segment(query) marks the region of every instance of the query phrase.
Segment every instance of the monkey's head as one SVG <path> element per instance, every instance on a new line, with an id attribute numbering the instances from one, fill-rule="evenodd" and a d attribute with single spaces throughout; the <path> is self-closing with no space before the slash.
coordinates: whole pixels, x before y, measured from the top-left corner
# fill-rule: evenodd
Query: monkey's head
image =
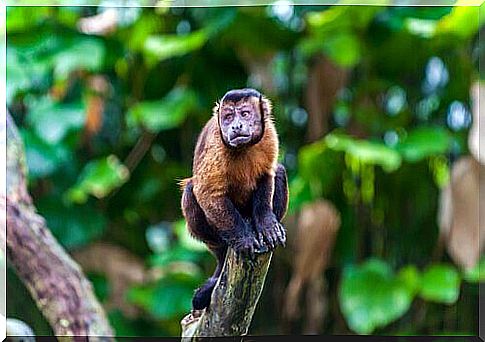
<path id="1" fill-rule="evenodd" d="M 263 136 L 265 128 L 265 121 L 270 114 L 271 106 L 270 102 L 265 98 L 256 90 L 249 88 L 237 89 L 228 91 L 221 100 L 217 112 L 219 126 L 223 143 L 229 148 L 234 149 L 238 149 L 256 144 L 260 141 Z"/>

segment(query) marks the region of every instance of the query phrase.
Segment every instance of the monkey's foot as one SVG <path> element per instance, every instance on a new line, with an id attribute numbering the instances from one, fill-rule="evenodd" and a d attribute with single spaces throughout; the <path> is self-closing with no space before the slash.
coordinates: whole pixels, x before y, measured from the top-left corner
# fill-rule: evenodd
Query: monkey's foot
<path id="1" fill-rule="evenodd" d="M 274 214 L 265 216 L 262 220 L 256 220 L 256 228 L 258 239 L 260 243 L 265 245 L 271 250 L 275 249 L 279 245 L 285 246 L 286 242 L 286 232 L 284 227 L 279 223 Z"/>
<path id="2" fill-rule="evenodd" d="M 255 253 L 261 249 L 260 243 L 253 234 L 249 234 L 249 235 L 242 237 L 238 239 L 233 242 L 232 247 L 235 251 L 238 258 L 239 257 L 254 259 Z"/>

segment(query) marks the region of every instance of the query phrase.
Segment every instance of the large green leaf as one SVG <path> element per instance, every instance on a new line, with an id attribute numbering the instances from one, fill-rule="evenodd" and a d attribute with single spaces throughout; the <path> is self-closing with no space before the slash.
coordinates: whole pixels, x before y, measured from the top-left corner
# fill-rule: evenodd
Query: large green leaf
<path id="1" fill-rule="evenodd" d="M 188 229 L 186 225 L 186 220 L 180 220 L 174 223 L 174 231 L 178 238 L 181 245 L 182 246 L 190 250 L 199 251 L 207 251 L 207 247 L 201 241 L 197 240 L 190 234 Z"/>
<path id="2" fill-rule="evenodd" d="M 363 8 L 358 8 L 343 5 L 332 7 L 326 10 L 307 13 L 305 18 L 308 24 L 310 34 L 300 41 L 298 48 L 306 57 L 310 57 L 315 54 L 324 53 L 333 61 L 337 64 L 343 67 L 352 67 L 356 65 L 360 59 L 361 55 L 361 45 L 360 32 L 369 24 L 372 19 L 383 8 L 375 6 L 371 6 Z M 343 4 L 349 3 L 349 1 L 338 1 Z"/>
<path id="3" fill-rule="evenodd" d="M 291 199 L 288 206 L 288 214 L 293 214 L 297 210 L 304 204 L 311 201 L 315 200 L 315 188 L 311 187 L 309 182 L 298 175 L 294 177 L 289 181 L 289 191 L 291 194 Z"/>
<path id="4" fill-rule="evenodd" d="M 104 63 L 105 52 L 105 45 L 98 39 L 83 37 L 79 37 L 70 41 L 66 42 L 66 46 L 51 57 L 51 62 L 53 66 L 56 78 L 61 79 L 66 79 L 71 72 L 78 69 L 94 72 L 101 70 Z"/>
<path id="5" fill-rule="evenodd" d="M 484 10 L 477 6 L 455 6 L 450 13 L 439 20 L 436 27 L 436 34 L 453 34 L 463 38 L 467 38 L 477 33 L 480 25 L 483 23 L 484 18 L 483 13 L 478 13 Z"/>
<path id="6" fill-rule="evenodd" d="M 336 152 L 328 147 L 324 140 L 321 140 L 302 147 L 298 154 L 298 163 L 299 177 L 309 183 L 315 195 L 328 195 L 337 178 L 341 172 L 341 160 Z"/>
<path id="7" fill-rule="evenodd" d="M 458 271 L 453 266 L 445 264 L 436 264 L 428 267 L 423 273 L 421 287 L 419 294 L 425 299 L 430 301 L 448 304 L 452 304 L 456 302 L 459 296 L 460 288 L 460 277 Z"/>
<path id="8" fill-rule="evenodd" d="M 29 177 L 33 179 L 50 175 L 61 167 L 65 163 L 69 161 L 72 152 L 64 145 L 60 143 L 53 145 L 48 144 L 37 136 L 36 134 L 29 130 L 22 129 L 21 134 L 25 147 L 25 151 Z"/>
<path id="9" fill-rule="evenodd" d="M 323 50 L 327 55 L 331 59 L 339 65 L 345 67 L 352 67 L 358 63 L 360 59 L 361 51 L 360 42 L 358 36 L 354 34 L 348 33 L 344 33 L 342 34 L 336 34 L 332 36 L 325 40 L 325 45 L 323 46 Z"/>
<path id="10" fill-rule="evenodd" d="M 325 137 L 325 141 L 328 147 L 336 151 L 342 151 L 350 155 L 361 162 L 374 165 L 380 165 L 385 171 L 390 172 L 399 168 L 401 164 L 401 156 L 394 150 L 382 143 L 378 142 L 355 139 L 347 135 L 343 134 L 330 133 Z"/>
<path id="11" fill-rule="evenodd" d="M 152 66 L 158 62 L 171 58 L 185 55 L 200 49 L 209 39 L 231 23 L 235 15 L 235 11 L 224 11 L 219 17 L 214 17 L 212 21 L 201 29 L 185 34 L 152 34 L 147 36 L 143 43 L 143 51 L 149 66 Z M 141 29 L 146 31 L 151 29 L 151 27 Z M 140 31 L 140 36 L 144 33 Z"/>
<path id="12" fill-rule="evenodd" d="M 464 271 L 463 278 L 465 281 L 473 283 L 481 282 L 485 282 L 485 258 L 483 258 L 472 268 Z"/>
<path id="13" fill-rule="evenodd" d="M 110 292 L 110 285 L 108 279 L 103 274 L 91 272 L 87 272 L 86 276 L 87 276 L 93 287 L 93 289 L 98 300 L 102 303 L 104 303 L 109 297 L 111 293 Z"/>
<path id="14" fill-rule="evenodd" d="M 350 328 L 354 331 L 360 334 L 370 334 L 377 328 L 383 327 L 397 319 L 407 312 L 413 300 L 417 285 L 417 273 L 411 269 L 407 269 L 397 276 L 394 275 L 389 265 L 382 261 L 375 259 L 371 259 L 361 265 L 349 267 L 344 270 L 342 281 L 339 292 L 339 302 L 343 313 Z"/>
<path id="15" fill-rule="evenodd" d="M 176 87 L 167 94 L 163 99 L 155 101 L 144 101 L 137 104 L 130 109 L 127 114 L 127 122 L 130 127 L 142 124 L 147 129 L 155 133 L 160 131 L 174 128 L 180 125 L 185 119 L 188 113 L 196 107 L 197 103 L 197 99 L 195 94 L 192 90 L 181 87 Z"/>
<path id="16" fill-rule="evenodd" d="M 339 1 L 340 5 L 331 7 L 325 10 L 312 12 L 307 13 L 306 18 L 311 30 L 320 31 L 334 32 L 339 30 L 352 28 L 357 29 L 362 29 L 367 26 L 377 13 L 385 9 L 384 7 L 376 6 L 369 6 L 363 7 L 349 6 L 351 1 Z"/>
<path id="17" fill-rule="evenodd" d="M 299 49 L 306 56 L 310 56 L 319 53 L 324 53 L 333 61 L 337 64 L 343 67 L 352 67 L 358 63 L 361 55 L 361 46 L 357 35 L 349 31 L 345 31 L 327 36 L 318 35 L 302 40 Z"/>
<path id="18" fill-rule="evenodd" d="M 194 263 L 199 262 L 202 258 L 204 253 L 200 251 L 193 250 L 180 245 L 175 246 L 175 247 L 161 253 L 153 254 L 149 259 L 149 263 L 154 266 L 161 267 L 168 265 L 173 262 L 189 262 Z"/>
<path id="19" fill-rule="evenodd" d="M 84 168 L 81 173 L 76 184 L 67 192 L 67 197 L 70 201 L 78 203 L 83 203 L 87 201 L 88 195 L 92 195 L 98 198 L 102 198 L 108 195 L 111 191 L 125 183 L 129 177 L 129 170 L 120 162 L 116 156 L 110 154 L 110 156 L 89 162 Z"/>
<path id="20" fill-rule="evenodd" d="M 412 162 L 416 162 L 430 156 L 446 153 L 450 146 L 451 138 L 447 130 L 441 127 L 421 127 L 412 131 L 396 145 L 395 149 L 399 152 L 406 161 Z"/>
<path id="21" fill-rule="evenodd" d="M 38 27 L 34 33 L 30 32 L 23 32 L 22 34 L 14 35 L 9 41 L 9 48 L 14 48 L 20 59 L 27 67 L 38 66 L 52 70 L 56 79 L 65 80 L 72 71 L 77 70 L 83 70 L 93 72 L 100 71 L 104 65 L 104 61 L 106 50 L 104 43 L 101 39 L 76 33 L 72 31 L 68 31 L 63 34 L 57 34 L 55 28 L 47 24 L 45 27 Z"/>
<path id="22" fill-rule="evenodd" d="M 18 92 L 30 90 L 35 82 L 39 83 L 39 80 L 47 75 L 48 67 L 39 63 L 32 63 L 24 59 L 22 55 L 18 51 L 18 50 L 12 47 L 8 47 L 6 51 L 7 59 L 6 71 L 7 75 L 6 90 L 6 100 L 9 105 Z"/>
<path id="23" fill-rule="evenodd" d="M 236 49 L 243 49 L 249 52 L 251 56 L 267 56 L 277 51 L 289 50 L 296 41 L 297 35 L 292 31 L 279 24 L 274 20 L 270 20 L 264 15 L 255 11 L 238 11 L 235 19 L 228 29 L 221 34 L 221 41 L 223 47 L 230 46 Z"/>
<path id="24" fill-rule="evenodd" d="M 16 6 L 9 6 L 5 9 L 7 9 L 6 23 L 7 30 L 10 34 L 19 31 L 25 31 L 30 30 L 36 26 L 48 17 L 50 8 L 46 6 L 40 7 L 36 7 L 34 11 L 30 7 Z"/>
<path id="25" fill-rule="evenodd" d="M 185 55 L 195 50 L 199 49 L 205 44 L 209 37 L 207 30 L 201 29 L 201 30 L 185 35 L 151 35 L 146 39 L 143 47 L 145 54 L 148 59 L 149 64 L 153 64 L 158 61 L 162 61 L 169 58 Z"/>
<path id="26" fill-rule="evenodd" d="M 191 310 L 191 302 L 194 291 L 200 284 L 202 280 L 200 273 L 180 272 L 169 273 L 155 284 L 140 286 L 129 289 L 127 296 L 128 301 L 136 304 L 148 311 L 151 315 L 157 319 L 164 320 L 177 317 Z"/>
<path id="27" fill-rule="evenodd" d="M 64 206 L 55 196 L 38 201 L 36 204 L 41 215 L 45 218 L 50 229 L 63 246 L 67 248 L 73 248 L 82 246 L 101 236 L 105 230 L 107 223 L 105 216 L 92 206 L 88 204 L 82 205 Z"/>
<path id="28" fill-rule="evenodd" d="M 27 121 L 32 127 L 34 131 L 41 139 L 50 144 L 57 144 L 64 138 L 69 131 L 74 130 L 78 130 L 84 126 L 85 118 L 85 112 L 83 104 L 80 102 L 66 104 L 53 102 L 48 96 L 35 102 L 31 107 L 27 117 Z"/>

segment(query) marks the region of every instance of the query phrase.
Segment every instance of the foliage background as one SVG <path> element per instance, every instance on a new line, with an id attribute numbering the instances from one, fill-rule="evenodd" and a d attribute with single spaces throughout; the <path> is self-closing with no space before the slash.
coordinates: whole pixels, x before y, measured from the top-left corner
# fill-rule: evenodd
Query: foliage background
<path id="1" fill-rule="evenodd" d="M 440 245 L 437 218 L 438 196 L 450 177 L 450 166 L 459 156 L 468 154 L 467 138 L 471 122 L 470 86 L 479 76 L 479 7 L 294 6 L 284 1 L 261 7 L 178 8 L 145 8 L 135 7 L 111 8 L 109 2 L 90 7 L 7 7 L 7 105 L 20 129 L 26 148 L 30 190 L 38 209 L 59 241 L 83 264 L 100 300 L 104 303 L 118 335 L 177 336 L 180 332 L 179 321 L 189 311 L 192 292 L 213 270 L 215 263 L 205 248 L 187 235 L 179 206 L 180 194 L 176 181 L 190 175 L 192 154 L 197 134 L 208 119 L 214 102 L 230 89 L 248 86 L 259 88 L 272 99 L 281 145 L 281 162 L 287 167 L 290 183 L 290 210 L 286 224 L 291 245 L 276 252 L 251 329 L 252 334 L 302 333 L 305 317 L 290 324 L 281 317 L 282 297 L 291 276 L 298 214 L 302 206 L 322 198 L 330 200 L 340 213 L 342 222 L 331 258 L 324 273 L 327 284 L 327 313 L 320 323 L 322 334 L 477 334 L 479 276 L 457 267 Z M 12 270 L 8 274 L 8 316 L 18 317 L 29 323 L 39 335 L 52 333 Z M 310 102 L 321 97 L 328 107 L 316 112 Z M 325 64 L 321 83 L 310 80 Z M 322 129 L 314 128 L 318 120 L 326 122 Z"/>

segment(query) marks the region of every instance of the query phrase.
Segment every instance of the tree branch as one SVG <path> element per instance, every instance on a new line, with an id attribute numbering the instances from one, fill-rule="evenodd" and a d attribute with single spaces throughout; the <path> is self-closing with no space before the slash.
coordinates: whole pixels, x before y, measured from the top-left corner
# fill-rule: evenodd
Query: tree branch
<path id="1" fill-rule="evenodd" d="M 234 251 L 229 248 L 221 275 L 212 294 L 210 307 L 204 310 L 192 312 L 181 321 L 183 341 L 196 341 L 201 337 L 228 336 L 243 336 L 247 334 L 255 309 L 263 288 L 266 275 L 271 261 L 272 252 L 257 254 L 254 261 L 243 259 L 238 260 Z"/>
<path id="2" fill-rule="evenodd" d="M 103 336 L 111 340 L 113 332 L 107 320 L 103 309 L 94 295 L 91 284 L 86 278 L 77 263 L 75 263 L 53 236 L 47 227 L 44 219 L 37 214 L 31 198 L 27 191 L 25 157 L 22 143 L 12 118 L 7 113 L 7 196 L 0 196 L 0 215 L 6 215 L 8 232 L 0 235 L 0 242 L 6 243 L 6 255 L 43 314 L 51 325 L 56 336 L 78 337 L 83 336 Z"/>

